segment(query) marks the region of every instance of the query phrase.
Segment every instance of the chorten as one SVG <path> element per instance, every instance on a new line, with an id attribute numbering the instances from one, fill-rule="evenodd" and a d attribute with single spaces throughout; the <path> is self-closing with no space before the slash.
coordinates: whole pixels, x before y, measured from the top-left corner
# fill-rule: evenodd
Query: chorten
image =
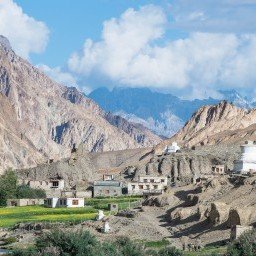
<path id="1" fill-rule="evenodd" d="M 256 141 L 246 141 L 244 145 L 241 145 L 241 156 L 240 160 L 236 160 L 234 163 L 234 171 L 238 173 L 245 174 L 250 172 L 255 173 L 256 173 Z"/>

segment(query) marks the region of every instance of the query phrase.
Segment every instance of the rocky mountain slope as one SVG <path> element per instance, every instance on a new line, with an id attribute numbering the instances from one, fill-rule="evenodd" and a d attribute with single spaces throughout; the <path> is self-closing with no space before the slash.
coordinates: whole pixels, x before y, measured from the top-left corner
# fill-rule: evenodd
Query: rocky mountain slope
<path id="1" fill-rule="evenodd" d="M 169 137 L 176 133 L 180 129 L 182 128 L 185 123 L 198 108 L 207 104 L 214 104 L 220 101 L 211 98 L 204 100 L 195 100 L 191 101 L 187 100 L 183 100 L 171 94 L 169 94 L 154 92 L 146 88 L 115 88 L 111 91 L 106 88 L 98 88 L 89 94 L 88 96 L 100 105 L 104 110 L 113 112 L 121 116 L 130 121 L 141 124 L 160 136 Z"/>
<path id="2" fill-rule="evenodd" d="M 55 82 L 25 60 L 16 55 L 12 49 L 7 39 L 1 36 L 0 39 L 0 102 L 1 106 L 0 113 L 1 124 L 0 125 L 0 171 L 10 167 L 19 168 L 28 167 L 44 161 L 49 158 L 59 159 L 70 155 L 70 151 L 74 146 L 83 143 L 89 151 L 104 151 L 151 146 L 160 141 L 160 138 L 149 132 L 145 133 L 145 128 L 141 129 L 125 121 L 129 129 L 124 129 L 118 124 L 112 125 L 107 119 L 106 114 L 98 105 L 78 91 L 73 88 L 70 89 Z"/>
<path id="3" fill-rule="evenodd" d="M 223 143 L 228 144 L 241 143 L 248 139 L 252 140 L 256 140 L 256 109 L 247 110 L 245 109 L 239 108 L 225 101 L 223 101 L 216 105 L 206 106 L 199 109 L 179 132 L 170 139 L 160 144 L 160 147 L 175 141 L 186 147 L 202 145 L 211 145 Z"/>

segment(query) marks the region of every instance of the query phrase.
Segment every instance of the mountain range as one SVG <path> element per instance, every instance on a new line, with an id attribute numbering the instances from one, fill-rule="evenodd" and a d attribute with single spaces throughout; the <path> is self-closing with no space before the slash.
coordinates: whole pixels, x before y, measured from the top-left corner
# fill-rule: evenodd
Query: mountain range
<path id="1" fill-rule="evenodd" d="M 10 167 L 17 168 L 29 167 L 47 161 L 47 159 L 56 159 L 64 158 L 69 156 L 72 148 L 77 146 L 82 143 L 88 151 L 105 151 L 152 146 L 160 142 L 161 139 L 141 125 L 130 123 L 123 118 L 104 111 L 91 99 L 87 98 L 84 94 L 74 88 L 69 88 L 55 82 L 28 62 L 15 54 L 11 47 L 7 38 L 0 36 L 0 153 L 0 172 Z"/>
<path id="2" fill-rule="evenodd" d="M 231 102 L 237 106 L 243 108 L 251 108 L 256 105 L 244 97 L 234 90 L 222 90 L 218 92 L 224 97 L 221 99 L 210 98 L 206 99 L 185 100 L 171 94 L 167 94 L 158 92 L 154 92 L 147 88 L 115 88 L 111 90 L 104 88 L 99 88 L 91 92 L 88 96 L 100 105 L 105 111 L 109 111 L 121 116 L 130 121 L 141 124 L 160 136 L 169 138 L 182 128 L 186 122 L 190 119 L 193 113 L 203 106 L 208 105 L 213 105 L 218 103 L 223 99 L 224 99 L 231 103 Z"/>

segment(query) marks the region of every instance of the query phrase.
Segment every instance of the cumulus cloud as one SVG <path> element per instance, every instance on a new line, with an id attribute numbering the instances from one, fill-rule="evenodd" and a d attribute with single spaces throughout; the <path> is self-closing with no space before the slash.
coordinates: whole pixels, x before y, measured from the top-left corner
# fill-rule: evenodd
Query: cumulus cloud
<path id="1" fill-rule="evenodd" d="M 24 13 L 22 9 L 12 0 L 0 0 L 0 34 L 8 38 L 14 50 L 20 55 L 25 58 L 28 58 L 30 53 L 38 53 L 42 52 L 45 48 L 48 41 L 49 31 L 46 25 L 42 22 L 38 21 Z"/>
<path id="2" fill-rule="evenodd" d="M 40 64 L 36 66 L 47 75 L 53 79 L 55 81 L 61 84 L 71 87 L 78 87 L 77 83 L 77 79 L 71 74 L 68 72 L 66 72 L 62 71 L 61 67 L 56 67 L 52 68 L 44 64 Z"/>
<path id="3" fill-rule="evenodd" d="M 253 71 L 256 64 L 256 35 L 251 33 L 247 34 L 221 33 L 191 32 L 186 38 L 173 40 L 169 41 L 164 38 L 164 32 L 166 31 L 167 19 L 166 15 L 162 9 L 151 5 L 142 7 L 140 10 L 129 9 L 118 19 L 112 19 L 104 23 L 101 41 L 94 42 L 90 39 L 86 39 L 82 52 L 75 52 L 69 59 L 68 64 L 71 71 L 88 78 L 88 77 L 98 75 L 111 79 L 116 84 L 120 85 L 172 89 L 188 90 L 191 97 L 204 97 L 214 95 L 217 89 L 223 86 L 233 88 L 253 87 L 256 80 L 256 73 Z M 189 17 L 191 19 L 203 19 L 204 15 L 201 11 Z"/>
<path id="4" fill-rule="evenodd" d="M 85 93 L 87 94 L 91 92 L 91 88 L 88 86 L 82 85 L 83 82 L 77 80 L 79 79 L 68 71 L 63 71 L 63 68 L 59 67 L 60 66 L 54 67 L 52 68 L 44 64 L 39 64 L 36 66 L 48 76 L 58 83 L 64 85 L 68 87 L 75 87 L 81 90 Z"/>

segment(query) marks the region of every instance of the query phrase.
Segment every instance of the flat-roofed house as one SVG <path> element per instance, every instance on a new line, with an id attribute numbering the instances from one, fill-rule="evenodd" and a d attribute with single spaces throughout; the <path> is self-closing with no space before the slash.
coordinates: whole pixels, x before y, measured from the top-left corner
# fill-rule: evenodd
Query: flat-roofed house
<path id="1" fill-rule="evenodd" d="M 99 197 L 104 196 L 102 197 L 114 196 L 118 196 L 122 195 L 122 182 L 113 180 L 105 180 L 101 181 L 95 181 L 93 184 L 93 197 Z"/>
<path id="2" fill-rule="evenodd" d="M 138 181 L 133 181 L 128 183 L 128 194 L 133 195 L 145 195 L 162 194 L 167 187 L 168 182 L 167 177 L 163 176 L 139 176 L 138 179 Z"/>
<path id="3" fill-rule="evenodd" d="M 80 207 L 84 207 L 84 198 L 67 198 L 63 197 L 63 198 L 56 197 L 53 197 L 45 199 L 44 204 L 45 207 L 54 208 L 59 207 L 76 208 Z"/>
<path id="4" fill-rule="evenodd" d="M 64 179 L 52 179 L 48 180 L 33 180 L 27 181 L 27 184 L 32 188 L 38 188 L 46 190 L 53 189 L 57 189 L 61 190 L 64 189 Z"/>

